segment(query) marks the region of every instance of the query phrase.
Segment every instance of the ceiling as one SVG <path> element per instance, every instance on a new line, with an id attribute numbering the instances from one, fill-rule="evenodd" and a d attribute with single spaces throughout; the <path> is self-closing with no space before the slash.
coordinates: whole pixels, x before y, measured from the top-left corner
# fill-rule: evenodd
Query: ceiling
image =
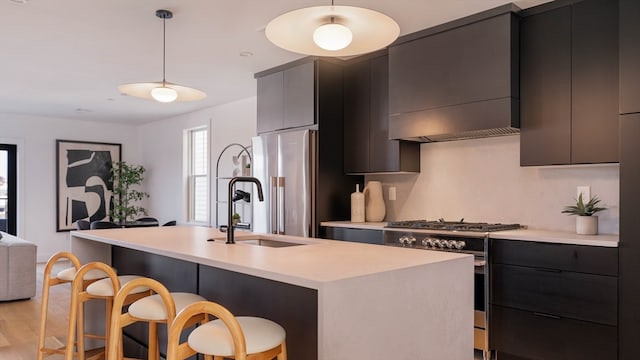
<path id="1" fill-rule="evenodd" d="M 281 49 L 270 43 L 264 35 L 264 28 L 270 20 L 285 12 L 303 7 L 329 4 L 328 0 L 93 0 L 27 0 L 0 0 L 0 61 L 1 65 L 0 112 L 97 121 L 141 124 L 186 113 L 256 95 L 254 73 L 303 57 Z M 360 6 L 386 13 L 398 22 L 403 35 L 498 6 L 510 2 L 505 0 L 338 0 L 335 5 Z M 157 9 L 171 10 L 175 16 L 166 23 L 166 81 L 200 89 L 207 93 L 207 98 L 199 102 L 165 104 L 121 95 L 116 88 L 122 83 L 162 81 L 162 21 L 154 16 Z M 550 0 L 514 1 L 522 9 Z M 247 51 L 253 56 L 240 56 Z"/>

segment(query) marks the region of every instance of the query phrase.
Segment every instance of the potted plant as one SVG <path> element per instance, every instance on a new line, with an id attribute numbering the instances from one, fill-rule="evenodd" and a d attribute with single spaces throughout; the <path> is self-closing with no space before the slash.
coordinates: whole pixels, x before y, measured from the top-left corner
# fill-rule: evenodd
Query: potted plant
<path id="1" fill-rule="evenodd" d="M 237 226 L 240 221 L 240 216 L 237 212 L 232 215 L 232 222 L 233 226 Z"/>
<path id="2" fill-rule="evenodd" d="M 111 180 L 114 184 L 112 206 L 109 212 L 112 221 L 122 224 L 128 221 L 132 221 L 140 215 L 147 215 L 146 209 L 136 203 L 150 195 L 134 188 L 140 185 L 143 179 L 143 175 L 146 170 L 143 166 L 137 165 L 130 165 L 123 161 L 120 162 L 114 162 L 111 171 Z"/>
<path id="3" fill-rule="evenodd" d="M 585 204 L 581 193 L 578 197 L 576 205 L 566 206 L 562 213 L 565 213 L 577 216 L 576 223 L 576 233 L 583 235 L 594 235 L 598 233 L 598 217 L 593 215 L 596 213 L 607 209 L 606 208 L 596 206 L 601 202 L 595 195 Z"/>

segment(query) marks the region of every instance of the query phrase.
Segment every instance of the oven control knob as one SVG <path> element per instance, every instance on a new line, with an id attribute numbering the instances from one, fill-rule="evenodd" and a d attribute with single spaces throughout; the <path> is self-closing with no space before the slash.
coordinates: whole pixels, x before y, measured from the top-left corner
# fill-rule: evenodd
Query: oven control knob
<path id="1" fill-rule="evenodd" d="M 455 247 L 458 251 L 459 250 L 463 249 L 466 245 L 465 241 L 461 241 L 463 240 L 460 241 L 456 241 L 455 243 Z"/>
<path id="2" fill-rule="evenodd" d="M 422 245 L 425 247 L 433 247 L 433 239 L 431 237 L 427 237 L 422 240 Z"/>
<path id="3" fill-rule="evenodd" d="M 411 246 L 415 244 L 416 240 L 412 235 L 403 235 L 403 236 L 399 238 L 399 241 L 402 246 Z"/>
<path id="4" fill-rule="evenodd" d="M 453 240 L 449 240 L 451 241 L 447 241 L 446 246 L 450 249 L 454 249 L 456 247 L 457 243 L 457 241 Z"/>
<path id="5" fill-rule="evenodd" d="M 437 239 L 433 239 L 432 242 L 432 247 L 435 248 L 440 248 L 441 246 L 441 240 Z"/>

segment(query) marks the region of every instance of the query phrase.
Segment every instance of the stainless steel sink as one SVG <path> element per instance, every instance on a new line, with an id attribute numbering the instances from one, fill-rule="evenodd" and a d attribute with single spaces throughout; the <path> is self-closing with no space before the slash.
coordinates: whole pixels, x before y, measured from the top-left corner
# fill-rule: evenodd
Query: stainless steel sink
<path id="1" fill-rule="evenodd" d="M 236 244 L 251 245 L 269 247 L 277 248 L 284 247 L 290 247 L 295 246 L 308 245 L 303 243 L 298 243 L 279 241 L 275 240 L 263 239 L 240 239 L 236 238 Z"/>

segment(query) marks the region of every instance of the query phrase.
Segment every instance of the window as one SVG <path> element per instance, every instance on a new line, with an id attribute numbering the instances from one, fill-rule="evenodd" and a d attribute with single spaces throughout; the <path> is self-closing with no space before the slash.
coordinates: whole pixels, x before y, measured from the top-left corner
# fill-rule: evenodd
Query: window
<path id="1" fill-rule="evenodd" d="M 200 128 L 198 129 L 190 130 L 188 134 L 189 163 L 188 170 L 188 191 L 189 195 L 188 214 L 188 222 L 208 223 L 209 204 L 208 197 L 208 132 L 206 128 Z"/>

